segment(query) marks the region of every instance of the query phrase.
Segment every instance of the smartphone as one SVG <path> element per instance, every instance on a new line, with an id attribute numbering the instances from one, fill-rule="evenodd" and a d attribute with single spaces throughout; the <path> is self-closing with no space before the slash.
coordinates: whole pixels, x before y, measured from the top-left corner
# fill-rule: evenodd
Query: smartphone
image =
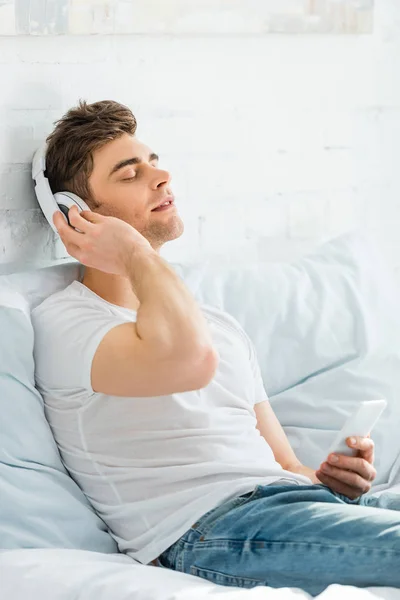
<path id="1" fill-rule="evenodd" d="M 384 399 L 369 401 L 363 401 L 351 415 L 347 419 L 331 446 L 327 454 L 335 453 L 342 454 L 349 456 L 356 456 L 359 450 L 350 448 L 346 443 L 347 438 L 353 436 L 368 436 L 371 432 L 387 405 L 387 401 Z"/>

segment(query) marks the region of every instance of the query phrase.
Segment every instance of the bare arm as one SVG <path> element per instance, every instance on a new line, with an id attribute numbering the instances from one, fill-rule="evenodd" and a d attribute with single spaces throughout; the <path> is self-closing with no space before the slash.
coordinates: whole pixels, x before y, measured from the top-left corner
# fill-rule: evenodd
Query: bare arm
<path id="1" fill-rule="evenodd" d="M 95 392 L 119 396 L 156 396 L 198 389 L 206 386 L 214 374 L 218 363 L 218 354 L 214 348 L 206 320 L 192 295 L 175 272 L 153 249 L 147 240 L 134 228 L 120 219 L 103 216 L 91 211 L 84 211 L 80 214 L 75 207 L 69 211 L 70 226 L 66 224 L 60 213 L 55 213 L 54 222 L 69 253 L 85 265 L 110 273 L 128 278 L 140 302 L 136 323 L 124 323 L 111 328 L 101 340 L 93 358 L 91 368 L 91 385 Z"/>
<path id="2" fill-rule="evenodd" d="M 213 347 L 211 337 L 206 320 L 189 291 L 168 264 L 152 250 L 132 252 L 127 273 L 134 291 L 140 302 L 136 323 L 127 323 L 114 328 L 106 334 L 99 346 L 92 363 L 92 386 L 94 390 L 114 395 L 129 396 L 157 396 L 200 389 L 206 386 L 214 375 L 217 365 L 217 354 Z"/>
<path id="3" fill-rule="evenodd" d="M 304 475 L 308 477 L 315 483 L 321 483 L 315 475 L 315 471 L 310 468 L 303 465 L 298 459 L 290 444 L 288 439 L 268 400 L 266 400 L 255 405 L 255 411 L 257 419 L 257 428 L 271 448 L 276 460 L 285 470 Z"/>
<path id="4" fill-rule="evenodd" d="M 138 337 L 142 340 L 157 347 L 162 348 L 165 352 L 174 354 L 183 360 L 198 359 L 199 355 L 212 355 L 213 343 L 206 319 L 189 290 L 168 263 L 154 251 L 132 250 L 127 272 L 133 290 L 140 302 L 137 314 L 136 328 Z"/>

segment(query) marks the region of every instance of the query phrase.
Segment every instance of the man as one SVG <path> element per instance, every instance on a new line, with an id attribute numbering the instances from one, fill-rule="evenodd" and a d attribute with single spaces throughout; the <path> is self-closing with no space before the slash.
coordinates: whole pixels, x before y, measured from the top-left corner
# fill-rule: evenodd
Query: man
<path id="1" fill-rule="evenodd" d="M 86 266 L 83 279 L 52 295 L 34 310 L 36 382 L 44 398 L 46 414 L 65 465 L 107 525 L 121 550 L 140 562 L 188 572 L 221 584 L 248 587 L 259 585 L 300 587 L 315 595 L 331 583 L 400 586 L 400 498 L 394 495 L 366 496 L 375 477 L 373 441 L 368 438 L 355 439 L 358 457 L 332 456 L 316 472 L 299 462 L 267 399 L 253 343 L 234 317 L 209 305 L 198 306 L 188 289 L 159 253 L 163 244 L 182 235 L 184 227 L 172 194 L 170 173 L 160 167 L 158 156 L 136 137 L 136 119 L 128 108 L 112 101 L 81 103 L 62 118 L 48 139 L 47 173 L 53 193 L 68 189 L 83 198 L 91 210 L 80 213 L 75 207 L 69 211 L 69 226 L 60 212 L 53 219 L 69 254 Z"/>

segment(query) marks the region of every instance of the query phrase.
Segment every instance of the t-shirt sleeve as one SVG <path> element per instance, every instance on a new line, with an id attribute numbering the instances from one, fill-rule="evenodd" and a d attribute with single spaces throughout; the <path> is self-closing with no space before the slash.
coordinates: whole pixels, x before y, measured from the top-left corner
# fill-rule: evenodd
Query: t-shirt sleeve
<path id="1" fill-rule="evenodd" d="M 82 391 L 86 392 L 86 396 L 95 394 L 91 384 L 91 369 L 93 358 L 100 343 L 106 334 L 115 327 L 130 321 L 114 314 L 105 307 L 77 302 L 72 302 L 65 306 L 63 311 L 60 306 L 50 306 L 32 318 L 35 332 L 35 345 L 34 350 L 36 383 L 41 391 L 49 394 L 54 392 L 58 395 L 68 394 L 77 398 Z"/>
<path id="2" fill-rule="evenodd" d="M 248 336 L 250 355 L 250 361 L 253 373 L 254 381 L 254 404 L 257 404 L 269 399 L 265 389 L 258 360 L 256 350 L 254 344 Z"/>
<path id="3" fill-rule="evenodd" d="M 237 329 L 241 335 L 248 349 L 251 368 L 253 376 L 254 388 L 253 403 L 257 404 L 269 399 L 265 389 L 255 346 L 253 342 L 240 323 L 230 315 L 229 316 L 233 324 L 234 322 Z"/>

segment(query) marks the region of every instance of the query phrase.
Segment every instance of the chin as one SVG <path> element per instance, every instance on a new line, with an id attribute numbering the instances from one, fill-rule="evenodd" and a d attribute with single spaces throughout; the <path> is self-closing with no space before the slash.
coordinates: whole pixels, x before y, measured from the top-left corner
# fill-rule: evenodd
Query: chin
<path id="1" fill-rule="evenodd" d="M 174 231 L 174 237 L 171 239 L 177 239 L 182 236 L 182 235 L 184 232 L 184 224 L 182 220 L 180 218 L 178 223 L 177 226 Z"/>
<path id="2" fill-rule="evenodd" d="M 164 226 L 162 229 L 153 230 L 151 235 L 144 235 L 149 242 L 154 248 L 156 247 L 160 248 L 165 244 L 171 241 L 175 240 L 179 238 L 183 235 L 184 231 L 184 223 L 180 218 L 175 221 L 173 225 L 169 227 Z"/>
<path id="3" fill-rule="evenodd" d="M 164 238 L 164 243 L 175 240 L 179 238 L 183 235 L 184 230 L 184 226 L 182 222 L 179 227 L 175 227 L 171 230 L 167 232 Z"/>

